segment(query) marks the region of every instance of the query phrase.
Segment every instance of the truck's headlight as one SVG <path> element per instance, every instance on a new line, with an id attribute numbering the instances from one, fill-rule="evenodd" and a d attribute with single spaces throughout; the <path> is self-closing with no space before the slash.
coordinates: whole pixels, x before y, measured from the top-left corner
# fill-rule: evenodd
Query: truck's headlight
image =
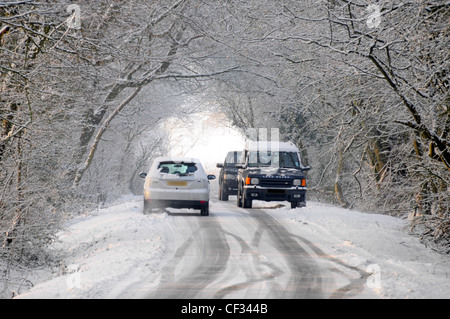
<path id="1" fill-rule="evenodd" d="M 252 185 L 256 185 L 259 184 L 259 179 L 257 178 L 251 178 L 250 182 Z"/>
<path id="2" fill-rule="evenodd" d="M 301 186 L 305 187 L 306 185 L 306 180 L 304 179 L 294 179 L 293 181 L 293 185 L 296 186 Z"/>

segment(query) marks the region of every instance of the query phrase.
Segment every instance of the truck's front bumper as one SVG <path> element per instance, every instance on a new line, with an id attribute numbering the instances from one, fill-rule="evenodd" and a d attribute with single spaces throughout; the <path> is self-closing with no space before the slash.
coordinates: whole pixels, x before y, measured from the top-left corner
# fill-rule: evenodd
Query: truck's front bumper
<path id="1" fill-rule="evenodd" d="M 256 186 L 248 185 L 250 186 L 244 186 L 244 196 L 248 198 L 253 200 L 272 201 L 278 201 L 301 202 L 305 202 L 307 187 L 277 188 L 271 188 Z"/>

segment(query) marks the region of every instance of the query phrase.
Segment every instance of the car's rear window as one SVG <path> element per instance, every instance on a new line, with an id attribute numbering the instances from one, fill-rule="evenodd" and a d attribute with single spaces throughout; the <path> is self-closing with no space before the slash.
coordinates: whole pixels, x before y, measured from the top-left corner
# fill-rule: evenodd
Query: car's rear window
<path id="1" fill-rule="evenodd" d="M 194 173 L 197 169 L 195 163 L 187 163 L 167 162 L 162 162 L 158 165 L 158 169 L 161 173 L 178 174 L 187 174 Z"/>

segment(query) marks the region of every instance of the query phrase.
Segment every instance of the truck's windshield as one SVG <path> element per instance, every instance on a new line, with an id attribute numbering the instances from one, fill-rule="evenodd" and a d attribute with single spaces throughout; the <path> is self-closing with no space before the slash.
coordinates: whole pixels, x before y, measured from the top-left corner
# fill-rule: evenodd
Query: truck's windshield
<path id="1" fill-rule="evenodd" d="M 241 152 L 239 151 L 232 151 L 227 154 L 225 161 L 225 166 L 228 167 L 234 167 L 239 163 L 241 156 Z"/>
<path id="2" fill-rule="evenodd" d="M 250 151 L 249 154 L 248 165 L 249 167 L 272 166 L 284 168 L 291 168 L 300 169 L 300 164 L 298 154 L 295 152 L 282 152 L 284 151 L 279 152 L 261 151 Z"/>

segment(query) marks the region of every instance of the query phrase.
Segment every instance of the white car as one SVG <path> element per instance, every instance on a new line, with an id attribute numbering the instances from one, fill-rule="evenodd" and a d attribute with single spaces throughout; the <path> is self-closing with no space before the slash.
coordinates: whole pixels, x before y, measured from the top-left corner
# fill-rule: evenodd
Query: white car
<path id="1" fill-rule="evenodd" d="M 151 212 L 153 208 L 167 207 L 200 209 L 201 216 L 209 216 L 209 206 L 210 184 L 209 180 L 217 178 L 213 175 L 207 175 L 202 165 L 198 159 L 192 158 L 157 157 L 153 162 L 148 173 L 140 173 L 139 176 L 145 178 L 144 189 L 144 213 Z"/>

